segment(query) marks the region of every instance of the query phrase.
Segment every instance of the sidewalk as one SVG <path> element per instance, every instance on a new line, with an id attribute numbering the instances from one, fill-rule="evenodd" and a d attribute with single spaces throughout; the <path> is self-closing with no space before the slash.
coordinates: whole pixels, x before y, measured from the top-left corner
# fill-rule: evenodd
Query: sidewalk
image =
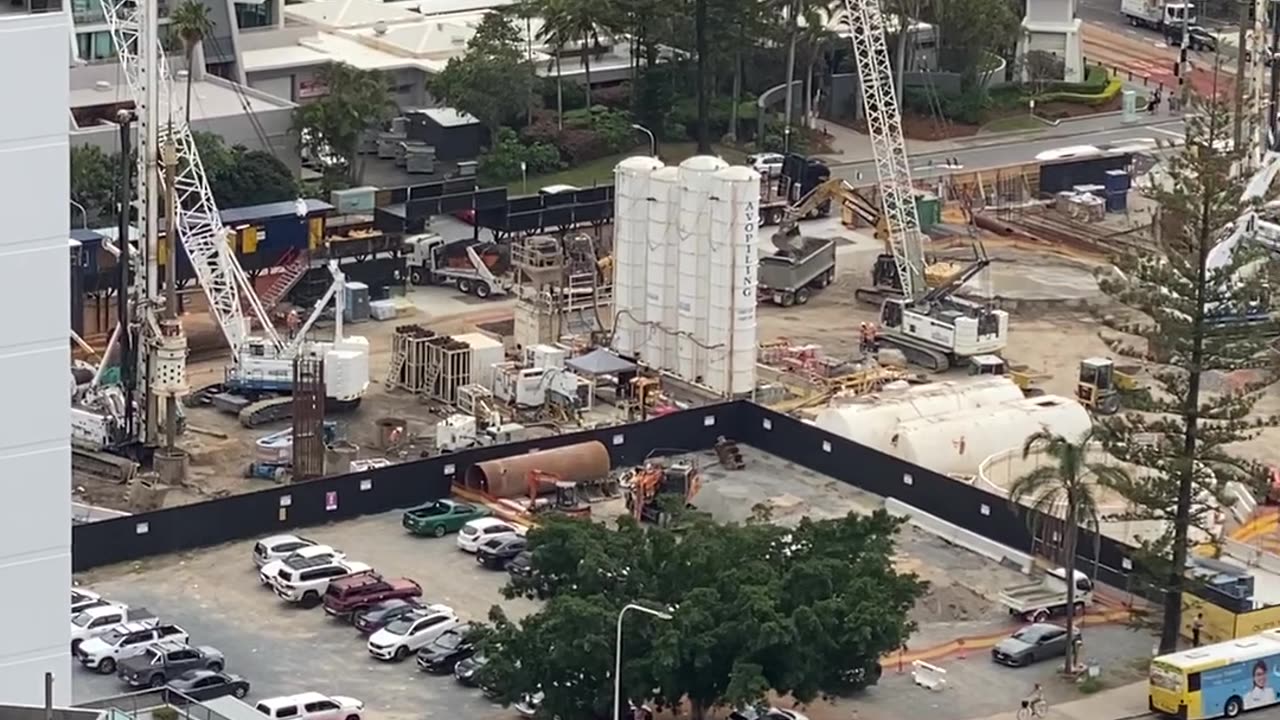
<path id="1" fill-rule="evenodd" d="M 1047 716 L 1048 720 L 1121 720 L 1149 715 L 1146 682 L 1139 682 L 1112 689 L 1103 690 L 1077 700 L 1050 706 Z M 1017 720 L 1016 710 L 973 720 Z"/>

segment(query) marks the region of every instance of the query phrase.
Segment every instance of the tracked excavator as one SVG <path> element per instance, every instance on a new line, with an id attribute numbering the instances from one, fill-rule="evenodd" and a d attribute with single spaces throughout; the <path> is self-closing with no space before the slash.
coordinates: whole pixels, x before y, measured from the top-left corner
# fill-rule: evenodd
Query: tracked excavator
<path id="1" fill-rule="evenodd" d="M 857 189 L 841 178 L 831 178 L 817 186 L 797 202 L 786 209 L 773 236 L 773 243 L 781 253 L 792 254 L 803 252 L 803 244 L 799 229 L 799 221 L 807 217 L 827 202 L 838 201 L 841 207 L 841 216 L 846 225 L 853 225 L 855 218 L 874 228 L 874 236 L 885 242 L 885 251 L 877 257 L 871 273 L 871 285 L 856 289 L 855 297 L 864 302 L 879 304 L 889 297 L 902 297 L 901 282 L 888 236 L 888 225 L 884 214 Z M 926 265 L 924 269 L 925 284 L 930 288 L 940 287 L 965 269 L 963 265 L 947 261 L 936 261 Z"/>

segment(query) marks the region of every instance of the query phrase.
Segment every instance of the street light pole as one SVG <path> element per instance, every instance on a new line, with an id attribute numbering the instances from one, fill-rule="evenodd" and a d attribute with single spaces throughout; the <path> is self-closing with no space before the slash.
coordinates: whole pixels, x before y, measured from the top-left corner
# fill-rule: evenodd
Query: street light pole
<path id="1" fill-rule="evenodd" d="M 87 212 L 84 206 L 72 199 L 69 199 L 69 203 L 80 211 L 82 218 L 82 229 L 87 229 Z"/>
<path id="2" fill-rule="evenodd" d="M 657 144 L 655 134 L 644 126 L 639 124 L 632 124 L 632 128 L 646 134 L 649 140 L 650 146 L 650 156 L 657 158 Z"/>
<path id="3" fill-rule="evenodd" d="M 627 612 L 632 610 L 644 613 L 665 621 L 671 620 L 672 616 L 668 613 L 659 611 L 636 604 L 626 604 L 619 613 L 617 620 L 615 654 L 613 720 L 620 720 L 620 709 L 621 689 L 620 684 L 622 653 L 623 629 L 623 620 Z"/>

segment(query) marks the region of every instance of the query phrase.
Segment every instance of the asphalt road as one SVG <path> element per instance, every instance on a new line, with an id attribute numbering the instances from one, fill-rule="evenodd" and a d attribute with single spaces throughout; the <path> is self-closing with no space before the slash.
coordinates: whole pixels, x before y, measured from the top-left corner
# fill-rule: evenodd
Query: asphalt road
<path id="1" fill-rule="evenodd" d="M 917 179 L 940 176 L 953 172 L 992 168 L 1031 162 L 1044 152 L 1078 145 L 1111 146 L 1148 141 L 1147 145 L 1180 141 L 1183 136 L 1183 122 L 1179 119 L 1171 119 L 1166 122 L 1143 126 L 1125 126 L 1097 129 L 1081 126 L 1079 134 L 1044 136 L 1017 136 L 987 144 L 966 145 L 957 149 L 933 153 L 911 154 L 913 177 Z M 871 160 L 832 166 L 832 173 L 857 185 L 859 180 L 866 182 L 875 179 L 875 166 Z M 1117 122 L 1115 117 L 1105 119 L 1113 124 Z"/>

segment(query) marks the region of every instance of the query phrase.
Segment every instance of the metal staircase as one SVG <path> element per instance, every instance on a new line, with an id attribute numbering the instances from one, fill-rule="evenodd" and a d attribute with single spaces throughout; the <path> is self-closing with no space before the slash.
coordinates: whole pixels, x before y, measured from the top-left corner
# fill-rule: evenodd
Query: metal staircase
<path id="1" fill-rule="evenodd" d="M 139 172 L 145 182 L 164 182 L 154 168 L 147 169 L 147 157 L 159 157 L 158 150 L 171 140 L 175 146 L 178 163 L 174 188 L 179 208 L 177 220 L 178 237 L 190 260 L 196 276 L 207 297 L 210 311 L 223 331 L 234 357 L 241 351 L 250 332 L 242 305 L 243 300 L 269 340 L 278 346 L 283 346 L 251 284 L 226 241 L 226 235 L 189 127 L 185 123 L 181 99 L 184 93 L 176 92 L 163 48 L 156 40 L 154 77 L 148 79 L 145 59 L 141 56 L 146 6 L 136 0 L 102 0 L 103 9 L 121 65 L 143 125 L 139 129 Z M 157 148 L 148 147 L 154 130 L 145 126 L 148 82 L 154 88 L 160 127 L 154 129 Z"/>
<path id="2" fill-rule="evenodd" d="M 270 276 L 270 284 L 261 292 L 259 296 L 263 309 L 268 312 L 272 310 L 287 297 L 289 293 L 310 269 L 310 257 L 307 251 L 294 248 L 287 251 L 281 259 L 278 272 Z"/>

